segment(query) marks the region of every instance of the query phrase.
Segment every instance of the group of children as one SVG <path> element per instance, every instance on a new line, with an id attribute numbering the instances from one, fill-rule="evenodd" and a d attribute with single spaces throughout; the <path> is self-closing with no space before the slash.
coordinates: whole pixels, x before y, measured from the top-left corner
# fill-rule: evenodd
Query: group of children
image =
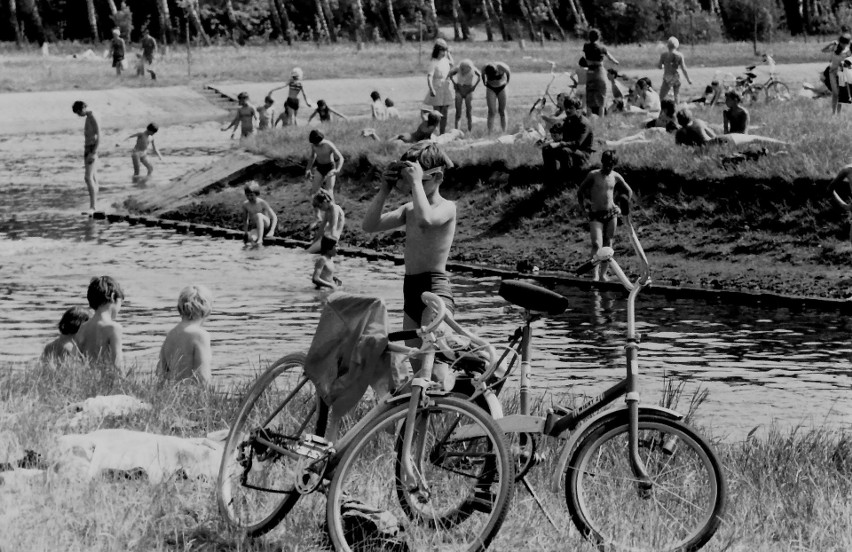
<path id="1" fill-rule="evenodd" d="M 87 361 L 96 366 L 121 370 L 124 366 L 123 351 L 123 328 L 117 320 L 125 297 L 124 291 L 116 280 L 108 275 L 91 279 L 87 292 L 87 301 L 92 312 L 82 307 L 71 307 L 63 315 L 58 325 L 60 336 L 45 346 L 42 355 L 44 361 L 60 364 L 70 361 Z M 202 327 L 212 311 L 212 295 L 206 287 L 192 284 L 181 291 L 178 298 L 177 309 L 182 320 L 167 334 L 160 350 L 157 372 L 159 378 L 165 380 L 194 380 L 205 385 L 211 382 L 211 346 L 209 333 Z"/>

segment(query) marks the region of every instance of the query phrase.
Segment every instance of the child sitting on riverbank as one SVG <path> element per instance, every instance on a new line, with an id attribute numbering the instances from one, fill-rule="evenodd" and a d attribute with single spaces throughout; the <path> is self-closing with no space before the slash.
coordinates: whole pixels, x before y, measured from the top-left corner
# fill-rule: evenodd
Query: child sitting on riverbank
<path id="1" fill-rule="evenodd" d="M 626 197 L 627 210 L 633 194 L 631 189 L 620 174 L 613 170 L 618 161 L 616 151 L 608 150 L 602 153 L 601 162 L 601 168 L 590 172 L 577 190 L 577 202 L 588 213 L 592 255 L 595 255 L 601 247 L 611 247 L 617 224 L 617 218 L 621 211 L 614 201 L 615 195 L 622 195 Z M 593 277 L 596 281 L 602 279 L 607 280 L 608 262 L 604 266 L 596 265 Z"/>
<path id="2" fill-rule="evenodd" d="M 312 205 L 323 216 L 317 232 L 320 237 L 307 251 L 312 252 L 318 252 L 320 256 L 316 260 L 312 277 L 312 282 L 319 288 L 335 289 L 343 283 L 335 276 L 333 258 L 337 252 L 337 246 L 345 224 L 345 214 L 342 208 L 334 202 L 333 197 L 325 189 L 320 189 L 313 198 Z"/>
<path id="3" fill-rule="evenodd" d="M 191 285 L 184 288 L 180 293 L 177 304 L 177 308 L 182 320 L 167 334 L 160 351 L 157 374 L 161 380 L 180 381 L 193 379 L 199 383 L 206 385 L 211 382 L 211 363 L 212 353 L 209 333 L 202 327 L 212 311 L 212 293 L 206 287 L 199 285 Z"/>
<path id="4" fill-rule="evenodd" d="M 61 363 L 66 359 L 78 357 L 81 353 L 74 338 L 82 324 L 89 320 L 90 316 L 88 310 L 82 307 L 71 307 L 65 311 L 58 325 L 60 336 L 45 346 L 41 358 L 45 362 L 52 362 Z"/>
<path id="5" fill-rule="evenodd" d="M 272 237 L 277 227 L 277 216 L 266 201 L 260 198 L 260 187 L 256 181 L 250 181 L 244 187 L 245 200 L 242 205 L 242 211 L 244 215 L 244 242 L 249 246 L 259 247 L 263 245 L 264 236 Z"/>
<path id="6" fill-rule="evenodd" d="M 136 138 L 136 143 L 131 154 L 134 172 L 133 178 L 133 182 L 138 182 L 141 180 L 147 181 L 150 177 L 153 171 L 153 166 L 148 159 L 148 148 L 150 147 L 162 162 L 162 157 L 156 146 L 154 140 L 154 136 L 158 131 L 158 125 L 153 122 L 146 126 L 146 130 L 129 136 L 127 140 Z M 145 166 L 147 172 L 143 180 L 140 174 L 140 164 Z"/>
<path id="7" fill-rule="evenodd" d="M 115 279 L 109 276 L 102 276 L 91 279 L 87 292 L 87 298 L 89 305 L 95 312 L 93 316 L 79 327 L 74 339 L 83 357 L 95 365 L 107 368 L 123 368 L 122 327 L 116 320 L 121 308 L 125 296 L 121 287 Z"/>

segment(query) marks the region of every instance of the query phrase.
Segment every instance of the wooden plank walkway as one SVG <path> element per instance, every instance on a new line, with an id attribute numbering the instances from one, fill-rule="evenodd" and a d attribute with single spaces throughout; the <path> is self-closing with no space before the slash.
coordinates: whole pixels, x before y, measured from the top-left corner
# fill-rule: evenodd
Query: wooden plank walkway
<path id="1" fill-rule="evenodd" d="M 155 186 L 133 197 L 134 203 L 134 208 L 140 211 L 156 215 L 190 202 L 194 196 L 215 185 L 229 184 L 236 179 L 244 175 L 254 167 L 272 162 L 268 157 L 257 155 L 243 151 L 229 153 L 228 155 L 206 167 L 192 171 L 170 182 L 165 186 Z"/>

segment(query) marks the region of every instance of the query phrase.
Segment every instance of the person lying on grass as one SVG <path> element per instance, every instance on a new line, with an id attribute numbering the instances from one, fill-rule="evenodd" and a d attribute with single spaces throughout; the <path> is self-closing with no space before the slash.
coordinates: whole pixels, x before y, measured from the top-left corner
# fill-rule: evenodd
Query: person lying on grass
<path id="1" fill-rule="evenodd" d="M 161 347 L 157 371 L 158 379 L 174 381 L 192 380 L 205 385 L 211 383 L 211 361 L 212 357 L 210 335 L 203 327 L 212 310 L 212 294 L 207 287 L 199 285 L 189 285 L 180 292 L 177 304 L 177 308 L 182 320 L 168 333 Z"/>
<path id="2" fill-rule="evenodd" d="M 612 247 L 613 239 L 617 225 L 617 218 L 622 212 L 614 200 L 614 196 L 622 196 L 626 198 L 625 204 L 628 211 L 633 192 L 620 174 L 613 170 L 618 161 L 617 153 L 611 149 L 603 152 L 601 159 L 601 168 L 591 171 L 579 187 L 577 193 L 578 204 L 585 210 L 589 218 L 589 227 L 592 255 L 596 254 L 601 247 Z M 607 280 L 608 263 L 596 264 L 593 276 L 594 280 Z"/>
<path id="3" fill-rule="evenodd" d="M 244 187 L 245 200 L 242 205 L 242 209 L 244 221 L 244 242 L 248 246 L 259 247 L 263 245 L 264 236 L 272 237 L 277 227 L 277 216 L 266 201 L 260 198 L 260 187 L 256 181 L 250 181 Z"/>
<path id="4" fill-rule="evenodd" d="M 742 98 L 741 94 L 735 90 L 730 90 L 725 95 L 725 105 L 729 108 L 723 111 L 723 134 L 733 133 L 748 134 L 748 129 L 750 121 L 749 112 L 741 106 Z"/>
<path id="5" fill-rule="evenodd" d="M 676 115 L 676 106 L 673 100 L 667 98 L 660 101 L 660 109 L 659 114 L 656 118 L 646 122 L 645 128 L 663 128 L 670 132 L 675 132 L 678 128 L 675 115 Z"/>
<path id="6" fill-rule="evenodd" d="M 434 110 L 425 113 L 419 125 L 413 132 L 400 134 L 392 139 L 407 144 L 413 144 L 425 140 L 432 140 L 434 134 L 439 127 L 443 116 L 438 110 Z M 377 141 L 381 141 L 381 139 L 373 128 L 367 128 L 362 131 L 362 136 L 371 138 Z"/>
<path id="7" fill-rule="evenodd" d="M 90 361 L 93 366 L 99 366 L 105 368 L 123 368 L 122 327 L 116 320 L 120 311 L 125 296 L 121 287 L 115 279 L 109 276 L 102 276 L 91 279 L 87 292 L 87 298 L 89 305 L 95 312 L 91 318 L 82 324 L 73 338 L 84 358 Z"/>
<path id="8" fill-rule="evenodd" d="M 52 362 L 61 363 L 65 360 L 79 357 L 81 353 L 74 338 L 82 324 L 89 320 L 90 316 L 88 310 L 82 307 L 70 307 L 63 315 L 58 325 L 60 336 L 45 346 L 41 358 L 43 362 Z"/>
<path id="9" fill-rule="evenodd" d="M 675 133 L 675 143 L 679 145 L 694 146 L 705 146 L 716 138 L 715 132 L 709 127 L 705 121 L 694 118 L 691 111 L 687 108 L 682 108 L 676 114 L 676 118 L 677 122 L 680 127 Z"/>
<path id="10" fill-rule="evenodd" d="M 455 202 L 443 198 L 440 193 L 440 186 L 444 179 L 446 170 L 453 167 L 453 163 L 435 143 L 424 141 L 414 145 L 403 154 L 399 162 L 391 163 L 383 173 L 378 193 L 367 208 L 361 227 L 367 233 L 385 232 L 404 228 L 406 233 L 404 250 L 405 272 L 403 285 L 404 305 L 403 329 L 414 329 L 430 323 L 434 314 L 421 300 L 421 293 L 429 291 L 441 297 L 450 313 L 454 313 L 455 305 L 446 265 L 456 228 L 457 210 Z M 454 385 L 447 365 L 436 363 L 433 375 L 448 391 Z M 387 212 L 382 212 L 393 189 L 412 198 L 406 204 Z M 421 341 L 417 339 L 405 341 L 409 347 L 418 347 Z M 411 359 L 415 371 L 419 369 L 419 363 Z"/>

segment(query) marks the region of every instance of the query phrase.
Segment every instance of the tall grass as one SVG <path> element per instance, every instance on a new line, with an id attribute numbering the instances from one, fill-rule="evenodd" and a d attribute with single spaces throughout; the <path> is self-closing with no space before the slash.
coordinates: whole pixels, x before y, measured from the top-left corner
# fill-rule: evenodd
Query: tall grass
<path id="1" fill-rule="evenodd" d="M 50 44 L 51 57 L 43 58 L 35 46 L 19 50 L 8 44 L 0 46 L 0 91 L 20 91 L 111 88 L 117 86 L 158 86 L 234 80 L 259 82 L 280 81 L 296 66 L 303 67 L 308 79 L 384 77 L 418 74 L 428 66 L 431 42 L 426 41 L 421 51 L 417 43 L 397 44 L 387 43 L 369 44 L 359 52 L 353 43 L 317 46 L 309 43 L 297 43 L 293 46 L 266 44 L 241 47 L 228 46 L 192 47 L 188 65 L 185 45 L 175 45 L 152 66 L 158 73 L 158 81 L 135 78 L 135 68 L 130 67 L 123 78 L 116 78 L 108 59 L 78 60 L 68 58 L 91 47 L 99 57 L 107 48 L 106 43 L 99 45 L 71 42 Z M 561 70 L 573 69 L 582 52 L 582 40 L 564 42 L 549 42 L 542 46 L 530 42 L 521 50 L 518 42 L 470 43 L 455 43 L 450 47 L 455 59 L 471 58 L 481 65 L 491 60 L 503 60 L 515 71 L 548 71 L 547 59 L 559 62 Z M 757 62 L 751 43 L 715 43 L 682 48 L 689 66 L 740 66 Z M 611 50 L 625 68 L 638 69 L 654 67 L 663 49 L 662 43 L 614 46 Z M 773 53 L 778 63 L 810 62 L 820 58 L 818 42 L 808 45 L 799 40 L 763 45 L 761 49 Z M 127 58 L 132 66 L 136 58 L 131 52 Z M 134 45 L 127 50 L 139 51 Z"/>
<path id="2" fill-rule="evenodd" d="M 322 512 L 322 496 L 308 498 L 311 508 L 296 509 L 291 525 L 301 530 L 250 541 L 230 530 L 217 514 L 213 481 L 173 479 L 154 485 L 142 481 L 99 479 L 83 485 L 52 476 L 20 487 L 6 487 L 0 494 L 0 545 L 5 550 L 89 550 L 93 551 L 148 550 L 236 551 L 247 550 L 316 550 L 322 540 L 321 522 L 313 513 Z M 852 435 L 840 430 L 801 427 L 788 430 L 773 428 L 761 433 L 755 432 L 740 442 L 715 442 L 729 482 L 730 500 L 724 524 L 705 550 L 796 552 L 804 550 L 842 552 L 852 548 Z M 210 430 L 221 429 L 236 407 L 242 389 L 219 395 L 191 387 L 156 387 L 147 375 L 124 377 L 103 374 L 82 365 L 59 367 L 32 364 L 24 367 L 0 366 L 0 444 L 19 443 L 21 448 L 46 451 L 58 435 L 55 422 L 67 403 L 98 394 L 127 393 L 155 404 L 153 411 L 124 421 L 122 427 L 185 435 L 201 435 Z M 549 490 L 550 472 L 560 443 L 549 441 L 540 444 L 543 462 L 534 468 L 529 477 L 560 529 L 551 529 L 525 490 L 521 488 L 493 550 L 546 550 L 593 551 L 570 527 L 562 494 Z M 712 423 L 712 415 L 702 411 L 693 420 L 698 426 Z"/>

